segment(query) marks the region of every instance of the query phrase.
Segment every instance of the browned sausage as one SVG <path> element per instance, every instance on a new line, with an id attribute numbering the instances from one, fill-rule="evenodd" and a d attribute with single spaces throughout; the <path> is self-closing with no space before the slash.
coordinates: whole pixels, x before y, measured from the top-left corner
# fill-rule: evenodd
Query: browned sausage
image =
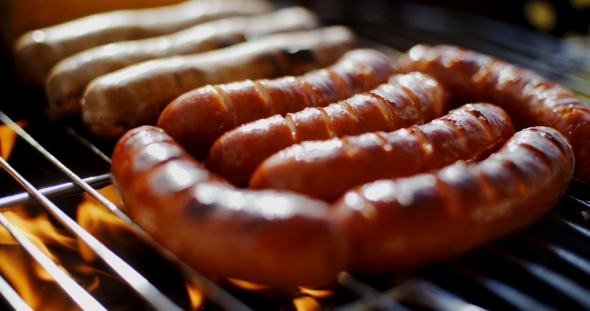
<path id="1" fill-rule="evenodd" d="M 322 107 L 334 102 L 351 97 L 355 94 L 367 91 L 386 81 L 394 72 L 387 56 L 377 51 L 368 49 L 359 49 L 347 53 L 335 64 L 325 69 L 314 71 L 298 77 L 285 77 L 271 80 L 245 81 L 221 85 L 207 86 L 184 94 L 169 104 L 161 114 L 158 125 L 188 150 L 192 154 L 202 159 L 216 139 L 224 133 L 240 125 L 277 114 L 281 115 L 302 110 L 307 107 Z"/>
<path id="2" fill-rule="evenodd" d="M 369 92 L 361 94 L 323 108 L 309 108 L 293 114 L 287 114 L 285 118 L 276 116 L 247 124 L 228 132 L 219 138 L 212 147 L 204 163 L 208 168 L 240 186 L 247 184 L 250 177 L 259 164 L 273 154 L 296 143 L 308 140 L 320 140 L 377 131 L 391 131 L 417 124 L 422 124 L 442 115 L 448 110 L 447 93 L 434 79 L 419 73 L 413 73 L 406 75 L 394 75 L 388 82 Z"/>
<path id="3" fill-rule="evenodd" d="M 299 30 L 311 29 L 318 26 L 318 18 L 312 11 L 299 7 L 292 7 L 269 13 L 243 17 L 226 18 L 194 26 L 172 34 L 140 40 L 124 41 L 103 45 L 77 53 L 62 60 L 53 67 L 45 79 L 45 93 L 49 107 L 59 115 L 74 114 L 80 113 L 80 99 L 86 86 L 95 78 L 134 64 L 148 60 L 177 55 L 184 55 L 200 53 L 255 39 L 269 34 Z"/>
<path id="4" fill-rule="evenodd" d="M 573 153 L 565 137 L 553 128 L 536 127 L 520 131 L 498 152 L 481 162 L 469 164 L 460 161 L 437 172 L 393 180 L 381 180 L 361 186 L 347 192 L 334 206 L 332 217 L 345 233 L 351 244 L 354 256 L 354 268 L 362 270 L 402 270 L 456 255 L 529 225 L 540 217 L 552 207 L 565 191 L 571 179 L 574 167 Z"/>
<path id="5" fill-rule="evenodd" d="M 257 189 L 269 188 L 290 190 L 329 201 L 333 201 L 352 187 L 380 179 L 404 177 L 440 168 L 459 160 L 478 160 L 484 158 L 504 144 L 514 133 L 512 122 L 506 113 L 499 107 L 489 104 L 469 104 L 452 111 L 445 116 L 425 124 L 387 133 L 379 132 L 315 142 L 305 142 L 299 145 L 294 145 L 275 154 L 262 163 L 254 173 L 250 181 L 250 187 Z"/>
<path id="6" fill-rule="evenodd" d="M 564 134 L 571 144 L 576 158 L 575 176 L 590 181 L 590 111 L 575 94 L 564 87 L 548 80 L 534 72 L 523 69 L 483 54 L 452 46 L 431 46 L 420 45 L 413 48 L 398 61 L 400 70 L 408 72 L 417 70 L 431 75 L 448 88 L 456 102 L 464 102 L 483 101 L 497 104 L 506 110 L 511 117 L 517 129 L 536 125 L 552 127 Z"/>
<path id="7" fill-rule="evenodd" d="M 267 12 L 273 9 L 271 4 L 265 1 L 253 0 L 204 0 L 202 1 L 186 1 L 178 4 L 154 8 L 130 10 L 121 10 L 96 14 L 81 18 L 58 25 L 27 32 L 18 38 L 14 45 L 14 58 L 17 75 L 23 83 L 36 87 L 42 85 L 45 74 L 60 60 L 66 57 L 90 48 L 109 43 L 128 40 L 140 39 L 172 33 L 196 24 L 235 15 L 246 15 Z"/>
<path id="8" fill-rule="evenodd" d="M 248 280 L 254 282 L 280 286 L 307 285 L 319 285 L 332 281 L 340 270 L 348 264 L 348 252 L 342 235 L 328 219 L 328 204 L 288 192 L 239 190 L 204 169 L 161 129 L 146 126 L 127 132 L 115 147 L 112 168 L 113 179 L 126 207 L 126 213 L 159 242 L 184 261 L 204 273 Z"/>
<path id="9" fill-rule="evenodd" d="M 327 66 L 333 63 L 354 46 L 355 36 L 348 28 L 341 26 L 333 26 L 315 30 L 277 34 L 264 37 L 259 39 L 204 53 L 163 58 L 148 61 L 127 67 L 100 77 L 92 81 L 87 87 L 82 100 L 82 115 L 84 123 L 92 133 L 102 136 L 120 136 L 127 130 L 140 125 L 155 125 L 162 111 L 172 100 L 186 92 L 208 84 L 216 84 L 251 79 L 273 78 L 288 75 L 301 74 L 307 71 Z"/>

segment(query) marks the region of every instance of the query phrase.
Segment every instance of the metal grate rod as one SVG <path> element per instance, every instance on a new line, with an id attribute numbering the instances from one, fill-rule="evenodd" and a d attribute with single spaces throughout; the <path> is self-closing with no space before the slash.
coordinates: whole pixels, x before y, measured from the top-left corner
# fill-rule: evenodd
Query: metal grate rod
<path id="1" fill-rule="evenodd" d="M 28 253 L 52 276 L 60 287 L 84 310 L 95 311 L 103 310 L 106 311 L 106 309 L 79 285 L 70 278 L 62 269 L 40 250 L 12 225 L 4 215 L 0 212 L 0 222 Z M 1 157 L 0 161 L 4 161 Z"/>
<path id="2" fill-rule="evenodd" d="M 571 222 L 558 217 L 552 214 L 548 214 L 543 217 L 559 225 L 577 233 L 587 239 L 590 239 L 590 230 Z"/>
<path id="3" fill-rule="evenodd" d="M 394 300 L 390 297 L 353 277 L 352 275 L 346 272 L 340 272 L 338 276 L 338 283 L 348 289 L 357 294 L 365 302 L 362 304 L 351 304 L 348 308 L 339 310 L 346 310 L 355 311 L 379 309 L 377 310 L 400 311 L 409 311 L 410 309 Z"/>
<path id="4" fill-rule="evenodd" d="M 91 235 L 70 218 L 55 205 L 50 201 L 9 165 L 4 159 L 0 158 L 0 163 L 8 173 L 20 183 L 30 194 L 38 199 L 45 208 L 67 228 L 90 248 L 143 298 L 153 306 L 156 310 L 169 311 L 181 311 L 181 308 L 176 305 L 123 260 L 111 251 L 103 244 Z"/>
<path id="5" fill-rule="evenodd" d="M 57 185 L 39 189 L 40 193 L 47 197 L 68 195 L 83 192 L 80 187 L 72 183 L 65 183 Z M 32 196 L 25 192 L 14 195 L 0 198 L 0 210 L 4 207 L 11 207 L 17 205 L 27 205 L 33 203 L 38 203 L 38 201 Z M 87 183 L 93 187 L 97 188 L 101 188 L 110 184 L 111 184 L 111 174 L 104 174 L 83 179 Z"/>
<path id="6" fill-rule="evenodd" d="M 76 184 L 81 187 L 100 203 L 106 207 L 114 214 L 125 222 L 134 230 L 138 237 L 157 251 L 165 258 L 179 267 L 184 277 L 193 285 L 201 289 L 204 295 L 217 303 L 225 309 L 238 311 L 242 310 L 246 311 L 251 309 L 237 299 L 186 264 L 156 242 L 141 228 L 111 202 L 70 170 L 46 150 L 18 125 L 0 111 L 0 120 L 16 132 L 20 137 L 24 139 L 69 177 Z"/>
<path id="7" fill-rule="evenodd" d="M 590 308 L 590 291 L 571 280 L 552 270 L 537 263 L 519 258 L 509 253 L 494 246 L 487 246 L 486 249 L 497 256 L 515 264 L 523 269 L 536 278 L 548 284 L 561 292 L 573 300 L 577 302 L 586 308 Z"/>
<path id="8" fill-rule="evenodd" d="M 444 264 L 461 275 L 470 279 L 476 282 L 495 295 L 516 308 L 521 310 L 555 311 L 552 307 L 548 306 L 541 302 L 504 283 L 484 275 L 473 269 L 464 266 L 454 261 L 449 261 Z"/>
<path id="9" fill-rule="evenodd" d="M 34 311 L 18 294 L 8 283 L 4 278 L 0 277 L 0 292 L 3 296 L 8 304 L 15 310 L 21 311 Z"/>

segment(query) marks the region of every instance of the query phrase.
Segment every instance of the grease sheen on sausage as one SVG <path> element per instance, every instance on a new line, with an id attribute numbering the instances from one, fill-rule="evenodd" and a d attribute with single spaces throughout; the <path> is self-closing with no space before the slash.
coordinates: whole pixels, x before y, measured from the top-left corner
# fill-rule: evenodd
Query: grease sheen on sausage
<path id="1" fill-rule="evenodd" d="M 239 190 L 204 169 L 161 129 L 149 126 L 144 126 L 130 131 L 120 139 L 114 150 L 112 169 L 114 183 L 126 207 L 126 213 L 151 235 L 156 240 L 185 262 L 205 273 L 248 280 L 254 282 L 280 286 L 307 285 L 320 285 L 334 280 L 338 272 L 348 264 L 348 252 L 342 235 L 328 219 L 328 207 L 326 203 L 288 192 Z"/>
<path id="2" fill-rule="evenodd" d="M 580 98 L 566 88 L 543 77 L 536 73 L 483 54 L 452 46 L 433 46 L 420 45 L 413 48 L 398 60 L 400 71 L 408 72 L 417 70 L 431 75 L 448 88 L 456 102 L 484 101 L 500 105 L 511 117 L 517 129 L 536 125 L 552 127 L 564 134 L 571 144 L 576 158 L 575 176 L 590 181 L 590 109 L 584 105 Z"/>
<path id="3" fill-rule="evenodd" d="M 310 72 L 298 77 L 289 76 L 271 80 L 244 81 L 228 84 L 203 87 L 184 94 L 170 103 L 161 114 L 158 125 L 165 130 L 192 154 L 199 158 L 203 158 L 215 140 L 224 133 L 240 125 L 277 114 L 281 115 L 302 110 L 307 107 L 321 107 L 371 89 L 385 82 L 394 71 L 387 56 L 375 50 L 367 49 L 358 49 L 346 53 L 333 65 L 327 68 Z"/>
<path id="4" fill-rule="evenodd" d="M 45 92 L 49 107 L 59 115 L 76 114 L 80 112 L 80 99 L 85 88 L 93 79 L 133 64 L 157 58 L 200 53 L 221 48 L 248 40 L 252 40 L 270 34 L 291 31 L 310 29 L 317 27 L 319 23 L 317 16 L 310 11 L 301 7 L 292 7 L 265 14 L 243 17 L 227 18 L 197 25 L 172 34 L 140 40 L 118 42 L 100 46 L 80 52 L 65 58 L 55 65 L 48 74 L 45 80 Z"/>
<path id="5" fill-rule="evenodd" d="M 478 163 L 467 164 L 461 160 L 435 173 L 423 174 L 395 180 L 380 180 L 349 190 L 334 206 L 332 217 L 344 232 L 352 245 L 355 270 L 403 270 L 434 261 L 454 256 L 531 224 L 551 208 L 564 193 L 572 177 L 574 166 L 573 152 L 565 137 L 555 129 L 544 127 L 533 127 L 517 132 L 499 152 Z"/>
<path id="6" fill-rule="evenodd" d="M 101 136 L 121 136 L 126 130 L 141 125 L 155 125 L 161 112 L 170 101 L 182 94 L 196 88 L 209 84 L 216 84 L 249 79 L 271 78 L 285 75 L 300 74 L 307 71 L 327 66 L 335 61 L 354 45 L 354 35 L 347 27 L 334 26 L 316 30 L 277 34 L 225 48 L 200 54 L 171 57 L 148 61 L 127 67 L 95 79 L 87 86 L 82 103 L 82 115 L 84 123 L 92 133 Z"/>
<path id="7" fill-rule="evenodd" d="M 388 133 L 378 132 L 314 142 L 307 142 L 284 149 L 265 160 L 254 173 L 250 182 L 250 188 L 259 189 L 269 188 L 289 190 L 332 202 L 352 187 L 380 179 L 405 177 L 443 167 L 459 160 L 481 160 L 504 144 L 514 133 L 513 125 L 508 115 L 499 107 L 489 104 L 469 104 L 452 111 L 447 115 L 428 123 Z"/>
<path id="8" fill-rule="evenodd" d="M 36 87 L 42 85 L 45 74 L 60 60 L 81 51 L 104 44 L 120 41 L 139 39 L 172 33 L 196 24 L 229 16 L 262 13 L 272 10 L 272 6 L 268 2 L 259 0 L 200 0 L 198 1 L 188 1 L 178 4 L 148 9 L 122 10 L 96 14 L 54 26 L 27 32 L 21 36 L 14 44 L 14 59 L 17 74 L 23 83 Z"/>
<path id="9" fill-rule="evenodd" d="M 413 73 L 405 75 L 393 75 L 387 84 L 383 84 L 369 92 L 357 95 L 324 108 L 308 108 L 299 112 L 285 115 L 286 117 L 276 116 L 246 124 L 224 134 L 215 142 L 205 160 L 205 166 L 239 186 L 246 185 L 252 173 L 266 158 L 279 151 L 296 143 L 309 140 L 321 140 L 376 131 L 391 131 L 417 124 L 422 124 L 440 116 L 446 112 L 448 104 L 446 91 L 434 79 L 419 73 Z"/>

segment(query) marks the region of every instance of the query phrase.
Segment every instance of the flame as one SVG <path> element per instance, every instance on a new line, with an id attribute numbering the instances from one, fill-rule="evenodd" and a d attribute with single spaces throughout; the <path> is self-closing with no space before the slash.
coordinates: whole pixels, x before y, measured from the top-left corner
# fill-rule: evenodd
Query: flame
<path id="1" fill-rule="evenodd" d="M 0 125 L 0 156 L 7 161 L 13 149 L 16 139 L 17 134 L 11 129 L 6 125 L 2 124 L 4 125 Z M 16 124 L 22 128 L 28 125 L 28 121 L 17 121 Z"/>
<path id="2" fill-rule="evenodd" d="M 302 297 L 294 298 L 293 303 L 297 311 L 315 311 L 320 310 L 321 306 L 320 305 L 315 299 L 315 298 L 308 296 L 304 296 Z"/>
<path id="3" fill-rule="evenodd" d="M 270 286 L 261 284 L 253 283 L 251 282 L 238 279 L 230 278 L 226 278 L 235 285 L 244 289 L 249 290 L 255 291 L 262 290 L 269 288 L 269 287 Z"/>
<path id="4" fill-rule="evenodd" d="M 303 287 L 299 287 L 300 291 L 305 294 L 307 294 L 316 298 L 325 298 L 331 296 L 334 292 L 331 290 L 321 290 L 311 289 Z"/>
<path id="5" fill-rule="evenodd" d="M 191 310 L 196 310 L 200 308 L 203 302 L 203 295 L 201 291 L 193 286 L 187 282 L 186 285 L 187 291 L 190 299 L 191 305 Z"/>

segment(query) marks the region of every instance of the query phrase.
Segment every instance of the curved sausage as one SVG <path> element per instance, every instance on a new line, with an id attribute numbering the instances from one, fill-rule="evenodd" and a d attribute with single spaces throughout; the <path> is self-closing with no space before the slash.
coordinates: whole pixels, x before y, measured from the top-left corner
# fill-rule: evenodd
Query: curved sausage
<path id="1" fill-rule="evenodd" d="M 321 285 L 334 280 L 338 272 L 348 264 L 347 248 L 342 235 L 328 219 L 328 204 L 288 192 L 239 190 L 204 169 L 161 129 L 144 125 L 125 134 L 114 148 L 112 170 L 114 182 L 126 206 L 126 213 L 148 232 L 153 238 L 185 262 L 204 273 L 237 278 L 265 284 L 281 286 L 306 285 Z"/>
<path id="2" fill-rule="evenodd" d="M 512 122 L 506 113 L 499 107 L 489 104 L 468 104 L 426 124 L 387 133 L 379 132 L 315 142 L 307 142 L 287 148 L 271 156 L 256 169 L 250 181 L 250 188 L 259 189 L 268 188 L 289 190 L 328 201 L 333 201 L 352 187 L 380 179 L 405 177 L 443 167 L 459 160 L 481 160 L 504 144 L 514 133 Z"/>
<path id="3" fill-rule="evenodd" d="M 525 227 L 537 220 L 555 204 L 565 191 L 571 179 L 574 167 L 573 153 L 565 137 L 553 128 L 536 127 L 522 130 L 509 140 L 501 150 L 481 162 L 468 164 L 460 161 L 437 172 L 393 180 L 379 180 L 350 190 L 334 204 L 332 218 L 345 233 L 355 255 L 353 266 L 359 270 L 402 270 L 456 255 Z"/>
<path id="4" fill-rule="evenodd" d="M 288 114 L 284 117 L 276 116 L 246 124 L 222 135 L 213 145 L 205 161 L 205 166 L 226 178 L 236 185 L 246 185 L 252 173 L 266 158 L 279 151 L 296 143 L 309 140 L 320 140 L 377 131 L 391 131 L 417 124 L 422 124 L 440 116 L 446 112 L 448 104 L 446 91 L 433 79 L 420 73 L 412 73 L 407 75 L 393 75 L 388 82 L 369 92 L 357 95 L 324 108 L 309 108 L 293 114 Z"/>
<path id="5" fill-rule="evenodd" d="M 85 88 L 93 79 L 133 64 L 153 59 L 179 55 L 196 54 L 228 46 L 274 33 L 310 29 L 317 27 L 319 22 L 317 16 L 309 10 L 299 7 L 293 7 L 266 14 L 243 17 L 228 18 L 201 24 L 169 35 L 134 41 L 124 41 L 92 48 L 65 58 L 55 65 L 48 74 L 45 80 L 45 92 L 49 107 L 59 115 L 76 114 L 80 112 L 80 99 Z"/>
<path id="6" fill-rule="evenodd" d="M 285 77 L 271 80 L 245 81 L 222 85 L 208 86 L 191 91 L 172 101 L 161 114 L 158 125 L 165 130 L 191 153 L 198 158 L 203 158 L 215 140 L 224 133 L 240 125 L 277 114 L 281 115 L 302 110 L 307 107 L 321 107 L 371 89 L 386 81 L 393 72 L 390 61 L 386 55 L 371 49 L 361 49 L 348 52 L 335 64 L 325 69 L 317 70 L 298 77 Z"/>
<path id="7" fill-rule="evenodd" d="M 517 129 L 536 125 L 552 127 L 564 134 L 571 144 L 576 158 L 575 176 L 590 181 L 590 111 L 573 92 L 537 74 L 483 54 L 452 46 L 431 46 L 420 45 L 413 48 L 399 59 L 399 69 L 405 72 L 417 70 L 433 76 L 450 91 L 456 102 L 484 101 L 500 105 L 511 117 Z"/>
<path id="8" fill-rule="evenodd" d="M 161 112 L 170 101 L 184 93 L 207 84 L 225 83 L 239 80 L 267 78 L 301 73 L 314 69 L 324 67 L 334 62 L 353 46 L 355 36 L 347 27 L 335 26 L 316 30 L 273 35 L 221 49 L 200 54 L 157 59 L 133 65 L 95 79 L 87 87 L 82 102 L 82 115 L 84 123 L 92 133 L 101 136 L 120 136 L 128 129 L 141 125 L 155 125 Z"/>
<path id="9" fill-rule="evenodd" d="M 18 38 L 14 45 L 14 59 L 16 72 L 22 83 L 32 86 L 40 87 L 47 72 L 60 60 L 81 51 L 104 44 L 120 41 L 140 39 L 172 33 L 196 24 L 233 15 L 244 15 L 268 12 L 273 8 L 268 2 L 259 0 L 204 0 L 202 1 L 187 1 L 179 4 L 148 9 L 122 10 L 92 15 L 54 26 L 27 32 Z"/>

